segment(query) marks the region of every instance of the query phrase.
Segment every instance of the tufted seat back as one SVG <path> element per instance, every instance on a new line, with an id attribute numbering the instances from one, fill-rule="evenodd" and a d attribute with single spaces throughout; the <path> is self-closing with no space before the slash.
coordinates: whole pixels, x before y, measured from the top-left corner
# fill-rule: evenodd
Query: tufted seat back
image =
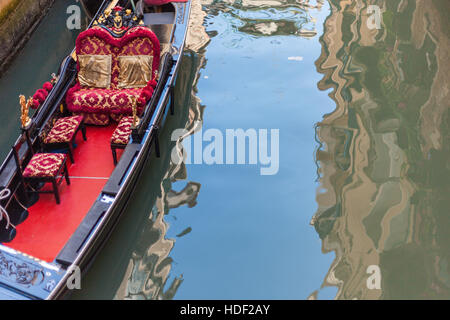
<path id="1" fill-rule="evenodd" d="M 76 85 L 68 90 L 66 101 L 68 110 L 76 114 L 82 114 L 87 115 L 87 123 L 90 123 L 89 119 L 93 118 L 103 117 L 105 122 L 108 115 L 116 115 L 131 114 L 131 108 L 133 97 L 139 97 L 144 93 L 147 101 L 151 95 L 156 82 L 158 69 L 160 62 L 160 44 L 155 34 L 148 28 L 140 26 L 130 28 L 119 38 L 112 35 L 109 31 L 102 27 L 96 26 L 81 33 L 76 40 L 76 53 L 78 57 L 85 55 L 102 55 L 111 56 L 111 67 L 110 84 L 108 88 L 83 86 L 79 83 L 78 78 Z M 145 88 L 140 87 L 136 88 L 132 87 L 118 88 L 120 70 L 119 57 L 124 56 L 138 56 L 149 56 L 153 57 L 152 64 L 152 68 L 150 80 Z M 142 111 L 143 105 L 142 103 L 138 105 L 139 110 Z M 78 71 L 81 63 L 78 61 Z M 96 121 L 98 125 L 101 121 Z"/>
<path id="2" fill-rule="evenodd" d="M 126 32 L 124 36 L 120 38 L 113 37 L 108 31 L 101 27 L 95 27 L 81 33 L 77 39 L 76 44 L 76 52 L 77 56 L 82 55 L 112 55 L 111 80 L 111 85 L 110 89 L 117 89 L 119 74 L 119 56 L 146 55 L 153 56 L 152 75 L 151 79 L 156 80 L 156 72 L 159 68 L 160 46 L 159 42 L 156 36 L 150 29 L 143 27 L 135 27 Z"/>

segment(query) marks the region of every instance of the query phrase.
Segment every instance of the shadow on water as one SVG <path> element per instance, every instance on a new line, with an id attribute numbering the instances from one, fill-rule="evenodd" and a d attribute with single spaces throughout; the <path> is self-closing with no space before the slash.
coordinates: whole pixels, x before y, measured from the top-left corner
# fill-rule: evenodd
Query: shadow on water
<path id="1" fill-rule="evenodd" d="M 317 84 L 321 90 L 333 89 L 330 96 L 336 104 L 336 109 L 317 124 L 317 136 L 320 147 L 316 154 L 320 184 L 317 196 L 319 208 L 312 221 L 323 242 L 323 251 L 337 253 L 324 282 L 324 286 L 338 286 L 337 299 L 450 299 L 450 239 L 448 230 L 450 225 L 450 161 L 449 62 L 450 39 L 448 13 L 450 9 L 448 1 L 385 0 L 375 1 L 331 1 L 332 12 L 325 22 L 325 31 L 321 38 L 322 53 L 315 65 L 324 78 Z M 377 4 L 383 9 L 382 29 L 368 29 L 366 11 L 369 4 Z M 379 266 L 381 273 L 381 288 L 369 289 L 367 268 L 371 265 Z"/>

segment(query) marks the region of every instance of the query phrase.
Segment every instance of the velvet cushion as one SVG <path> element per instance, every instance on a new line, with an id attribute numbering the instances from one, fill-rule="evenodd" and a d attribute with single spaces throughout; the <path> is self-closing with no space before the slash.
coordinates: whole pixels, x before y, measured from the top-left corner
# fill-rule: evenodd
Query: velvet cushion
<path id="1" fill-rule="evenodd" d="M 86 55 L 109 55 L 112 57 L 111 76 L 111 89 L 118 89 L 120 69 L 118 57 L 125 56 L 130 56 L 145 55 L 153 57 L 152 66 L 152 71 L 151 80 L 156 79 L 156 72 L 159 67 L 160 47 L 159 42 L 155 34 L 149 29 L 145 27 L 137 27 L 129 29 L 124 36 L 120 38 L 115 38 L 109 34 L 109 32 L 100 27 L 94 27 L 80 33 L 76 41 L 76 52 L 77 56 Z"/>
<path id="2" fill-rule="evenodd" d="M 80 125 L 83 120 L 83 116 L 73 116 L 71 117 L 66 117 L 58 119 L 49 133 L 44 140 L 44 144 L 61 143 L 66 143 L 71 141 L 73 137 Z"/>
<path id="3" fill-rule="evenodd" d="M 88 88 L 84 88 L 80 89 L 75 87 L 69 90 L 68 97 L 70 97 L 72 104 L 70 110 L 77 112 L 98 113 L 111 114 L 109 113 L 122 114 L 132 114 L 132 109 L 133 97 L 139 98 L 142 88 L 122 89 L 116 90 L 110 89 Z M 141 108 L 138 108 L 138 113 L 142 112 Z"/>
<path id="4" fill-rule="evenodd" d="M 78 57 L 85 55 L 109 55 L 112 57 L 110 89 L 103 88 L 83 87 L 78 83 L 68 91 L 66 98 L 68 110 L 75 113 L 120 114 L 131 114 L 131 95 L 139 97 L 143 88 L 118 88 L 120 70 L 118 57 L 127 56 L 138 56 L 143 55 L 152 57 L 151 80 L 146 84 L 152 83 L 154 88 L 156 84 L 157 71 L 159 67 L 160 49 L 159 41 L 154 33 L 149 29 L 145 27 L 138 27 L 132 28 L 126 32 L 124 36 L 120 38 L 115 38 L 102 28 L 97 26 L 82 32 L 78 37 L 76 43 L 76 53 Z M 141 103 L 138 107 L 143 107 L 145 103 Z M 84 123 L 88 123 L 86 117 Z"/>
<path id="5" fill-rule="evenodd" d="M 63 164 L 66 157 L 66 155 L 61 153 L 38 153 L 34 155 L 25 169 L 22 175 L 26 178 L 50 178 L 55 177 Z"/>
<path id="6" fill-rule="evenodd" d="M 118 123 L 122 119 L 123 115 L 117 114 L 110 114 L 111 121 L 112 119 L 113 121 Z"/>
<path id="7" fill-rule="evenodd" d="M 82 115 L 84 118 L 84 123 L 87 124 L 92 125 L 105 126 L 109 124 L 110 122 L 110 117 L 108 114 L 94 113 L 76 113 L 74 114 Z"/>
<path id="8" fill-rule="evenodd" d="M 109 88 L 111 83 L 111 73 L 112 59 L 111 55 L 79 55 L 77 58 L 79 63 L 78 80 L 81 86 L 89 87 L 102 88 Z"/>
<path id="9" fill-rule="evenodd" d="M 131 116 L 126 116 L 128 117 L 123 117 L 120 121 L 111 138 L 111 143 L 113 144 L 117 144 L 124 145 L 128 144 L 132 130 L 131 128 L 133 121 L 133 117 Z"/>
<path id="10" fill-rule="evenodd" d="M 119 61 L 119 79 L 118 88 L 144 88 L 151 79 L 152 71 L 152 67 L 153 57 L 146 55 L 137 55 L 135 56 L 122 56 L 118 57 Z"/>

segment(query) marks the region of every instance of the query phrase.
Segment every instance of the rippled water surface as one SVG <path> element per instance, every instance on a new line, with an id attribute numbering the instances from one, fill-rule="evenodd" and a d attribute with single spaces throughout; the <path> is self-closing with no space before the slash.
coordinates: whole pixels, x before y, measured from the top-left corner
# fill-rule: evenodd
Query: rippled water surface
<path id="1" fill-rule="evenodd" d="M 161 139 L 162 155 L 159 159 L 152 157 L 122 220 L 82 282 L 82 290 L 74 293 L 73 298 L 138 299 L 338 299 L 450 298 L 450 204 L 448 195 L 450 191 L 449 40 L 448 1 L 384 0 L 375 1 L 383 10 L 382 29 L 367 28 L 367 1 L 213 1 L 194 2 L 190 33 L 176 88 L 176 113 L 164 126 Z M 170 161 L 170 153 L 175 144 L 169 136 L 176 128 L 186 128 L 194 138 L 208 129 L 280 129 L 279 170 L 275 176 L 261 176 L 258 165 L 216 165 L 196 164 L 176 165 Z M 381 289 L 368 289 L 368 266 L 378 266 L 381 273 Z M 8 84 L 8 79 L 28 79 L 9 73 L 0 82 Z M 2 134 L 2 151 L 7 150 L 7 136 Z M 20 88 L 19 81 L 14 80 L 13 90 Z M 39 52 L 33 60 L 43 59 L 44 54 Z"/>
<path id="2" fill-rule="evenodd" d="M 335 254 L 322 255 L 320 237 L 309 223 L 316 209 L 315 190 L 318 186 L 314 151 L 316 147 L 314 124 L 324 114 L 333 110 L 333 103 L 325 93 L 316 88 L 321 77 L 314 64 L 321 51 L 319 38 L 324 20 L 329 13 L 327 4 L 313 9 L 297 4 L 275 3 L 271 5 L 212 2 L 194 6 L 192 21 L 194 31 L 189 36 L 189 48 L 195 49 L 186 51 L 177 88 L 178 113 L 165 130 L 167 140 L 173 127 L 193 130 L 198 120 L 203 131 L 213 128 L 221 130 L 243 128 L 280 128 L 280 166 L 278 175 L 261 176 L 258 165 L 197 165 L 175 166 L 169 162 L 169 151 L 174 145 L 166 144 L 165 158 L 151 161 L 139 191 L 124 221 L 88 277 L 87 284 L 79 297 L 215 299 L 224 298 L 268 298 L 303 299 L 319 288 Z M 137 211 L 142 211 L 143 223 L 134 232 L 126 225 L 135 223 Z M 334 298 L 335 288 L 321 291 L 323 298 Z M 133 233 L 133 239 L 124 246 L 123 239 L 127 233 Z M 119 261 L 123 266 L 111 269 L 112 260 Z M 103 277 L 102 286 L 97 281 L 98 277 Z M 122 254 L 115 252 L 120 246 Z"/>

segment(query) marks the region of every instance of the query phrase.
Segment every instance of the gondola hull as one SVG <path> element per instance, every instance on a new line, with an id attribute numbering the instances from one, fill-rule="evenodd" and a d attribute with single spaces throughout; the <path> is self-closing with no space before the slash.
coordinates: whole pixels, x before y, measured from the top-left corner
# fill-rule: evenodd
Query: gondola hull
<path id="1" fill-rule="evenodd" d="M 163 56 L 160 77 L 152 97 L 147 106 L 139 128 L 133 130 L 132 137 L 123 152 L 119 162 L 92 206 L 63 248 L 52 262 L 44 261 L 8 246 L 8 235 L 2 234 L 0 249 L 0 299 L 59 299 L 67 297 L 73 288 L 70 284 L 86 272 L 118 223 L 133 193 L 152 152 L 159 154 L 158 139 L 158 132 L 170 115 L 174 110 L 173 92 L 185 42 L 190 11 L 190 1 L 174 4 L 175 11 L 173 32 L 171 36 L 170 50 Z M 58 80 L 39 112 L 32 120 L 36 130 L 43 126 L 50 116 L 60 105 L 74 81 L 77 72 L 75 60 L 70 55 L 62 63 Z M 30 199 L 24 204 L 24 190 L 15 172 L 16 168 L 10 153 L 0 169 L 0 189 L 10 189 L 15 197 L 1 202 L 4 207 L 9 210 L 14 220 L 17 215 L 26 220 L 27 211 L 25 207 L 30 206 L 35 199 Z M 95 16 L 100 15 L 111 2 L 105 0 Z"/>

